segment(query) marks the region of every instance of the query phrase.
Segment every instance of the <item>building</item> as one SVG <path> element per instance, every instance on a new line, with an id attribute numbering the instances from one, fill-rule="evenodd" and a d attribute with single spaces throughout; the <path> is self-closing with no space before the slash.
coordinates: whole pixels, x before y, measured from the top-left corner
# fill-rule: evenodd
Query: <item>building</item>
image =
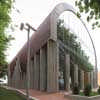
<path id="1" fill-rule="evenodd" d="M 54 9 L 45 20 L 39 27 L 33 36 L 31 37 L 30 42 L 31 51 L 30 58 L 30 78 L 31 76 L 30 83 L 30 88 L 32 89 L 41 90 L 39 91 L 55 92 L 59 91 L 59 50 L 59 45 L 57 39 L 57 20 L 61 13 L 62 13 L 65 11 L 70 11 L 74 13 L 75 12 L 73 8 L 70 5 L 62 3 L 58 5 L 57 5 Z M 71 84 L 78 83 L 81 89 L 83 89 L 86 84 L 91 84 L 92 88 L 96 88 L 97 86 L 97 72 L 94 70 L 89 71 L 85 66 L 82 69 L 77 63 L 73 63 L 73 67 L 69 64 L 71 64 L 70 54 L 66 53 L 65 54 L 65 68 L 64 81 L 65 81 L 64 85 L 64 89 L 68 91 L 71 89 L 70 83 Z M 10 87 L 19 88 L 19 89 L 21 88 L 25 89 L 26 85 L 26 80 L 27 72 L 26 74 L 27 64 L 27 45 L 26 43 L 23 47 L 13 60 L 9 65 L 8 70 L 8 84 Z"/>

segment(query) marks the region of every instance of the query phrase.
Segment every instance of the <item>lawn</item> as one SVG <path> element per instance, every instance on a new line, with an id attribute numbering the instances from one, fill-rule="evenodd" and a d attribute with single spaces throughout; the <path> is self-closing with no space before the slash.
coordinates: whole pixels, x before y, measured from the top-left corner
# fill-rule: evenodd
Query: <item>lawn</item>
<path id="1" fill-rule="evenodd" d="M 92 92 L 91 91 L 90 96 L 95 96 L 100 95 L 100 94 L 96 92 Z M 83 92 L 80 92 L 81 97 L 82 96 L 85 96 Z"/>
<path id="2" fill-rule="evenodd" d="M 14 91 L 5 89 L 0 87 L 0 100 L 25 100 L 25 98 L 24 98 L 19 95 Z"/>

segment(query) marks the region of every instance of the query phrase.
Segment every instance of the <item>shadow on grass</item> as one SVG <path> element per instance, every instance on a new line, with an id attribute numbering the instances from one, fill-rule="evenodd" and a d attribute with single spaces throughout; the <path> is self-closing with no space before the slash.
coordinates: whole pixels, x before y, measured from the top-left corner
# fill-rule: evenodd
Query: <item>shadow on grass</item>
<path id="1" fill-rule="evenodd" d="M 21 96 L 16 92 L 11 90 L 8 90 L 4 88 L 0 87 L 0 100 L 25 100 L 25 98 Z"/>

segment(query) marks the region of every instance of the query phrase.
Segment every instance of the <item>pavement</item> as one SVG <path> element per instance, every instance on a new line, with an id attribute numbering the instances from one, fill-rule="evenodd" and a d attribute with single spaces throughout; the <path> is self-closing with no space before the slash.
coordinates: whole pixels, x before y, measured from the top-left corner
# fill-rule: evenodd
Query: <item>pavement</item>
<path id="1" fill-rule="evenodd" d="M 66 98 L 64 98 L 64 94 L 67 93 L 65 91 L 61 91 L 56 93 L 52 93 L 42 92 L 35 90 L 29 90 L 29 92 L 30 96 L 34 97 L 38 100 L 70 100 Z M 22 89 L 20 91 L 24 92 L 25 93 L 27 91 Z"/>

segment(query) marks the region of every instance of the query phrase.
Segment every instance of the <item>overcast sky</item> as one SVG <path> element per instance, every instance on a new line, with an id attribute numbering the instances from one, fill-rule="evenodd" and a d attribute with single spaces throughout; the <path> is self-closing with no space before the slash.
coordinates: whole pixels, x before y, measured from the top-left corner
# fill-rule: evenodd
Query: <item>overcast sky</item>
<path id="1" fill-rule="evenodd" d="M 18 25 L 18 29 L 17 27 L 14 32 L 11 32 L 10 30 L 10 34 L 12 34 L 15 39 L 15 40 L 11 42 L 11 45 L 7 52 L 7 58 L 8 62 L 12 62 L 11 61 L 18 52 L 22 47 L 26 41 L 27 39 L 27 32 L 25 31 L 21 32 L 19 29 L 20 23 L 22 22 L 26 23 L 27 22 L 31 25 L 37 29 L 37 28 L 43 21 L 56 5 L 61 2 L 65 2 L 71 5 L 77 10 L 74 5 L 74 0 L 16 0 L 15 7 L 20 10 L 20 13 L 19 13 L 14 10 L 13 10 L 11 15 L 13 23 Z M 99 44 L 100 40 L 99 41 L 100 35 L 100 29 L 95 29 L 93 32 L 91 29 L 91 25 L 90 25 L 87 23 L 86 22 L 84 14 L 83 17 L 82 17 L 84 21 L 87 25 L 90 32 L 94 41 L 97 53 L 98 61 L 98 67 L 100 70 L 100 62 L 99 64 L 100 58 L 100 48 Z M 31 34 L 33 34 L 32 31 Z"/>

